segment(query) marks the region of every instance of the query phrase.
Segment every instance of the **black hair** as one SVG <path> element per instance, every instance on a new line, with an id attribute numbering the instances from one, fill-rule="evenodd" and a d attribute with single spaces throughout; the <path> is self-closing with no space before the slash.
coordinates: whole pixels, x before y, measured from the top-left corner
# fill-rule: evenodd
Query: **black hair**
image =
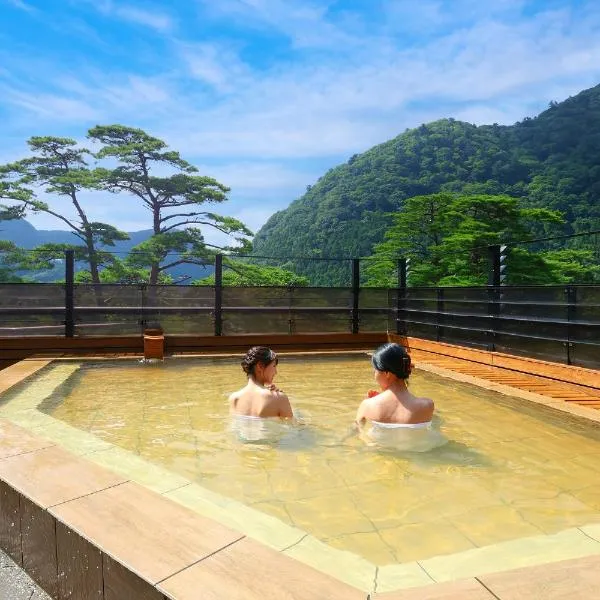
<path id="1" fill-rule="evenodd" d="M 408 379 L 412 369 L 411 360 L 405 348 L 399 344 L 395 343 L 388 343 L 377 348 L 372 357 L 372 364 L 375 369 L 382 372 L 388 372 L 392 373 L 401 379 Z"/>
<path id="2" fill-rule="evenodd" d="M 254 371 L 257 364 L 267 365 L 274 361 L 278 365 L 278 359 L 276 353 L 271 350 L 270 348 L 262 346 L 256 346 L 249 349 L 241 363 L 242 369 L 249 376 L 254 375 Z"/>

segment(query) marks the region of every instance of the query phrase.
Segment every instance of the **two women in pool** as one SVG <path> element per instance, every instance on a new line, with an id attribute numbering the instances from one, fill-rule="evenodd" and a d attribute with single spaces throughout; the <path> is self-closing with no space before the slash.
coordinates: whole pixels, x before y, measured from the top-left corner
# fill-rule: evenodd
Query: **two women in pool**
<path id="1" fill-rule="evenodd" d="M 359 426 L 368 420 L 376 423 L 406 425 L 426 424 L 430 422 L 434 411 L 434 404 L 431 399 L 416 397 L 409 392 L 406 383 L 411 371 L 411 360 L 404 347 L 395 343 L 389 343 L 377 348 L 372 357 L 372 363 L 375 370 L 375 381 L 381 389 L 379 393 L 362 401 L 357 412 L 356 421 Z M 273 382 L 277 369 L 278 360 L 276 354 L 268 348 L 261 346 L 250 348 L 241 364 L 248 377 L 248 384 L 243 388 L 229 396 L 233 414 L 251 417 L 277 417 L 290 418 L 294 416 L 287 395 L 277 388 Z"/>

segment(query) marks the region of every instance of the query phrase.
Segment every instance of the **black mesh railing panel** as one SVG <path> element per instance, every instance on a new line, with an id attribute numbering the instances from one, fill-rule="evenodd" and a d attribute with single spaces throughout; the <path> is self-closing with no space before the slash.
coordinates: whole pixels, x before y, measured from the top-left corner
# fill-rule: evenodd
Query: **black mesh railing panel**
<path id="1" fill-rule="evenodd" d="M 566 362 L 567 353 L 564 344 L 558 341 L 543 339 L 523 337 L 514 337 L 507 334 L 500 333 L 495 336 L 495 349 L 500 352 L 538 358 L 544 360 Z"/>
<path id="2" fill-rule="evenodd" d="M 589 368 L 598 369 L 600 365 L 600 345 L 596 344 L 580 343 L 576 343 L 570 349 L 570 357 L 572 364 Z"/>
<path id="3" fill-rule="evenodd" d="M 384 288 L 362 288 L 359 293 L 359 309 L 375 308 L 377 309 L 381 308 L 388 309 L 388 290 Z"/>
<path id="4" fill-rule="evenodd" d="M 565 329 L 568 331 L 568 337 L 570 342 L 579 342 L 600 343 L 600 323 L 593 324 L 595 325 L 570 323 Z"/>
<path id="5" fill-rule="evenodd" d="M 438 337 L 440 341 L 480 348 L 489 348 L 490 338 L 487 332 L 460 328 L 443 328 L 443 336 Z"/>
<path id="6" fill-rule="evenodd" d="M 352 290 L 348 288 L 295 288 L 293 295 L 293 307 L 304 307 L 351 308 L 353 300 L 352 294 Z"/>
<path id="7" fill-rule="evenodd" d="M 104 284 L 95 286 L 86 284 L 78 284 L 74 286 L 74 303 L 76 310 L 81 309 L 101 308 L 124 307 L 134 308 L 137 310 L 144 305 L 144 292 L 145 286 L 133 285 L 116 285 Z"/>
<path id="8" fill-rule="evenodd" d="M 226 310 L 223 314 L 223 335 L 235 335 L 248 333 L 265 334 L 288 334 L 291 332 L 288 312 L 269 312 L 257 310 L 246 311 Z"/>
<path id="9" fill-rule="evenodd" d="M 395 315 L 392 315 L 388 310 L 374 310 L 373 312 L 361 311 L 359 316 L 360 332 L 370 332 L 393 331 L 395 330 Z"/>
<path id="10" fill-rule="evenodd" d="M 554 339 L 561 340 L 566 339 L 567 333 L 567 326 L 563 323 L 551 323 L 539 321 L 521 320 L 517 321 L 503 320 L 497 323 L 495 330 L 499 332 L 524 336 Z"/>
<path id="11" fill-rule="evenodd" d="M 215 293 L 213 286 L 192 286 L 171 285 L 167 286 L 148 286 L 145 292 L 148 307 L 173 308 L 178 308 L 182 307 L 193 308 L 199 307 L 212 309 L 214 307 Z"/>
<path id="12" fill-rule="evenodd" d="M 497 288 L 502 294 L 502 298 L 504 302 L 514 302 L 528 304 L 534 303 L 541 304 L 560 304 L 565 302 L 565 286 L 559 286 L 545 287 L 541 286 L 521 286 L 517 287 L 505 287 Z"/>
<path id="13" fill-rule="evenodd" d="M 290 306 L 292 295 L 294 292 L 294 288 L 268 287 L 226 287 L 222 289 L 222 303 L 223 307 L 260 307 L 264 306 L 273 307 L 286 307 Z"/>
<path id="14" fill-rule="evenodd" d="M 492 327 L 491 318 L 484 316 L 472 316 L 460 314 L 449 314 L 435 315 L 430 315 L 431 319 L 441 325 L 451 326 L 457 328 L 479 330 L 487 330 Z"/>
<path id="15" fill-rule="evenodd" d="M 0 336 L 53 335 L 60 335 L 64 334 L 65 308 L 65 287 L 61 284 L 18 284 L 4 283 L 0 285 Z"/>
<path id="16" fill-rule="evenodd" d="M 56 284 L 0 283 L 0 308 L 17 307 L 53 307 L 64 308 L 65 300 L 65 288 L 64 284 Z"/>
<path id="17" fill-rule="evenodd" d="M 143 330 L 142 317 L 141 311 L 132 311 L 120 314 L 104 312 L 88 312 L 80 310 L 76 311 L 75 326 L 75 334 L 81 337 L 131 335 L 141 334 Z"/>
<path id="18" fill-rule="evenodd" d="M 389 290 L 385 288 L 361 288 L 359 295 L 359 330 L 366 332 L 388 331 L 395 327 L 395 314 L 391 322 L 390 320 L 389 297 Z"/>
<path id="19" fill-rule="evenodd" d="M 349 333 L 351 330 L 351 317 L 350 312 L 322 312 L 316 313 L 312 311 L 300 311 L 294 313 L 293 322 L 294 320 L 294 328 L 291 332 L 299 334 L 306 333 Z"/>

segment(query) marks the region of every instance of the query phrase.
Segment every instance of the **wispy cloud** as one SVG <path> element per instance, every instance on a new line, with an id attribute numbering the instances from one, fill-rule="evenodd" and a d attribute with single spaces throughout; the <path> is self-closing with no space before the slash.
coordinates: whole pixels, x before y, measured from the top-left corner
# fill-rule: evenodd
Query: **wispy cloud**
<path id="1" fill-rule="evenodd" d="M 289 38 L 296 48 L 333 48 L 343 45 L 360 43 L 360 40 L 338 25 L 330 18 L 328 13 L 329 3 L 312 0 L 220 0 L 216 2 L 209 0 L 201 0 L 206 14 L 216 18 L 229 19 L 244 23 L 248 26 L 267 29 L 277 32 Z"/>
<path id="2" fill-rule="evenodd" d="M 161 33 L 168 33 L 175 29 L 175 20 L 171 15 L 147 3 L 142 6 L 122 3 L 122 0 L 71 0 L 72 3 L 82 3 L 90 7 L 107 16 L 112 17 L 151 29 Z"/>
<path id="3" fill-rule="evenodd" d="M 238 56 L 232 49 L 221 44 L 211 43 L 181 43 L 179 47 L 180 54 L 192 77 L 201 81 L 212 87 L 219 93 L 228 93 L 246 84 L 248 79 L 251 75 L 251 69 Z"/>
<path id="4" fill-rule="evenodd" d="M 6 0 L 7 3 L 12 6 L 16 8 L 27 12 L 32 13 L 36 12 L 36 9 L 34 7 L 27 3 L 23 0 Z"/>
<path id="5" fill-rule="evenodd" d="M 131 6 L 115 6 L 112 9 L 112 13 L 121 19 L 140 25 L 147 26 L 160 32 L 167 32 L 174 29 L 174 22 L 171 16 L 154 10 L 151 11 Z"/>
<path id="6" fill-rule="evenodd" d="M 600 6 L 593 2 L 510 0 L 482 3 L 478 0 L 423 0 L 419 3 L 402 0 L 378 0 L 381 10 L 348 9 L 337 11 L 338 2 L 319 0 L 196 0 L 202 11 L 183 14 L 184 1 L 171 4 L 173 17 L 129 0 L 127 5 L 106 0 L 71 0 L 73 9 L 69 16 L 88 26 L 90 14 L 100 14 L 145 28 L 132 28 L 136 42 L 154 49 L 153 60 L 141 60 L 134 54 L 104 52 L 100 45 L 84 57 L 66 52 L 64 60 L 40 58 L 40 50 L 21 38 L 0 57 L 0 110 L 7 115 L 7 136 L 55 133 L 80 137 L 91 124 L 120 122 L 144 128 L 163 139 L 206 172 L 232 187 L 232 211 L 253 211 L 243 203 L 269 202 L 273 210 L 289 203 L 330 166 L 421 123 L 446 116 L 478 123 L 513 123 L 600 81 Z M 142 10 L 158 20 L 152 23 L 127 9 Z M 83 1 L 87 9 L 76 11 Z"/>

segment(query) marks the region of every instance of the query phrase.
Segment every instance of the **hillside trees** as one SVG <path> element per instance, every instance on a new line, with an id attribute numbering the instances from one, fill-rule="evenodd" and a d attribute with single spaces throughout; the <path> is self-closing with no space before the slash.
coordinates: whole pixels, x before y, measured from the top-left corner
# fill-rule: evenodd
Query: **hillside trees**
<path id="1" fill-rule="evenodd" d="M 75 249 L 77 259 L 88 263 L 93 284 L 100 284 L 100 268 L 111 261 L 112 257 L 109 253 L 100 251 L 100 247 L 113 246 L 115 240 L 127 239 L 128 235 L 110 224 L 92 221 L 87 216 L 81 196 L 82 191 L 97 189 L 99 183 L 94 173 L 89 167 L 85 158 L 91 154 L 88 149 L 78 147 L 74 139 L 46 136 L 48 137 L 32 137 L 27 141 L 33 156 L 0 167 L 0 197 L 11 202 L 10 209 L 13 213 L 28 210 L 47 213 L 63 222 L 82 243 L 64 246 L 51 244 L 37 248 L 38 254 L 45 253 L 47 260 L 63 257 L 65 248 Z M 64 198 L 72 205 L 72 213 L 53 206 L 51 201 L 53 197 Z M 39 198 L 41 193 L 47 194 L 47 200 Z"/>
<path id="2" fill-rule="evenodd" d="M 373 257 L 367 269 L 367 284 L 386 287 L 395 285 L 397 257 L 403 256 L 410 259 L 410 284 L 415 286 L 424 285 L 482 285 L 487 283 L 489 268 L 488 246 L 508 242 L 525 239 L 532 225 L 542 223 L 560 225 L 564 221 L 560 213 L 546 209 L 521 208 L 517 199 L 503 195 L 462 195 L 440 193 L 406 199 L 403 210 L 392 216 L 393 224 L 385 234 L 383 242 L 375 246 Z M 556 271 L 544 257 L 521 248 L 511 251 L 508 273 L 508 283 L 518 284 L 557 283 Z M 576 261 L 576 255 L 570 255 L 571 262 Z M 560 262 L 560 256 L 555 256 L 554 260 Z"/>
<path id="3" fill-rule="evenodd" d="M 306 256 L 316 253 L 320 256 L 369 256 L 374 244 L 382 243 L 388 223 L 386 215 L 401 211 L 408 198 L 446 192 L 465 195 L 506 195 L 519 199 L 521 208 L 543 208 L 558 211 L 565 217 L 562 225 L 540 221 L 532 224 L 531 238 L 600 230 L 600 85 L 550 107 L 535 118 L 527 118 L 513 126 L 491 125 L 478 126 L 449 119 L 443 119 L 416 127 L 337 166 L 326 173 L 286 209 L 272 216 L 254 238 L 254 251 L 257 255 Z M 313 280 L 343 284 L 345 276 L 335 262 L 311 264 L 301 271 Z M 595 238 L 580 238 L 576 249 L 596 251 Z"/>
<path id="4" fill-rule="evenodd" d="M 95 172 L 99 188 L 114 193 L 126 193 L 132 195 L 151 213 L 153 236 L 134 248 L 127 260 L 129 266 L 138 269 L 149 268 L 148 284 L 154 285 L 159 282 L 161 273 L 178 264 L 205 264 L 211 261 L 217 251 L 250 250 L 249 238 L 252 234 L 243 223 L 231 217 L 222 216 L 204 208 L 204 204 L 218 204 L 226 201 L 229 188 L 212 178 L 197 174 L 197 168 L 181 158 L 178 152 L 168 149 L 165 142 L 148 134 L 142 130 L 119 125 L 93 127 L 87 135 L 90 139 L 103 145 L 95 155 L 100 159 L 112 159 L 120 163 L 114 168 L 97 168 Z M 212 244 L 206 243 L 200 226 L 212 228 L 237 242 L 237 246 Z"/>

